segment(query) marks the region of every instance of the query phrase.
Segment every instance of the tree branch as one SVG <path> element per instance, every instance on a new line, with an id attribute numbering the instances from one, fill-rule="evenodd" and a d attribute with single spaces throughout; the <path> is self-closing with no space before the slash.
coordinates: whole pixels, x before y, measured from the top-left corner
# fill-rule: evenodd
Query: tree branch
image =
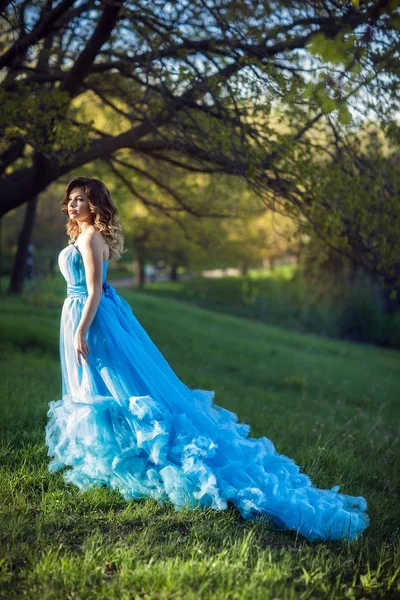
<path id="1" fill-rule="evenodd" d="M 18 39 L 11 48 L 0 56 L 0 69 L 11 65 L 21 52 L 25 53 L 30 46 L 35 44 L 46 36 L 50 32 L 52 27 L 56 22 L 73 4 L 75 0 L 63 0 L 52 10 L 46 12 L 42 19 L 40 18 L 34 29 L 28 34 Z"/>
<path id="2" fill-rule="evenodd" d="M 108 39 L 117 22 L 119 13 L 123 4 L 123 0 L 116 0 L 106 4 L 104 8 L 94 32 L 84 49 L 65 78 L 60 85 L 60 90 L 65 91 L 72 97 L 89 72 L 95 60 L 103 45 Z"/>

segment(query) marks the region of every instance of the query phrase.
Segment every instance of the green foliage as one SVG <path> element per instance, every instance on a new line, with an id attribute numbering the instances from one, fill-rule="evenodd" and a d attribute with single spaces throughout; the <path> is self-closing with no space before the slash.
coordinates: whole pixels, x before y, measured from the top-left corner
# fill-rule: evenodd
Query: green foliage
<path id="1" fill-rule="evenodd" d="M 32 84 L 29 88 L 21 81 L 17 81 L 16 90 L 11 93 L 0 88 L 0 130 L 6 140 L 14 142 L 20 139 L 25 141 L 37 151 L 41 152 L 50 159 L 56 157 L 60 165 L 79 149 L 87 148 L 89 134 L 92 122 L 83 123 L 79 128 L 71 128 L 70 122 L 63 117 L 69 112 L 70 98 L 68 94 L 56 88 L 50 88 Z"/>
<path id="2" fill-rule="evenodd" d="M 254 264 L 266 247 L 247 231 L 241 254 L 234 226 L 229 232 L 208 222 L 203 231 L 194 223 L 201 213 L 215 211 L 229 217 L 243 207 L 237 178 L 242 178 L 271 211 L 290 217 L 302 233 L 320 235 L 329 246 L 348 253 L 396 287 L 400 285 L 398 220 L 396 175 L 388 172 L 388 187 L 378 173 L 388 157 L 376 152 L 360 154 L 351 137 L 371 115 L 388 130 L 390 122 L 396 121 L 400 105 L 399 73 L 394 59 L 398 54 L 398 19 L 396 2 L 324 2 L 263 2 L 255 6 L 244 0 L 231 5 L 195 0 L 184 5 L 172 3 L 150 5 L 146 23 L 136 17 L 141 3 L 124 2 L 114 28 L 92 61 L 81 51 L 88 46 L 102 10 L 115 10 L 107 3 L 80 5 L 78 19 L 74 8 L 66 8 L 44 38 L 32 36 L 32 44 L 18 54 L 18 60 L 5 66 L 0 90 L 0 129 L 4 134 L 0 150 L 5 166 L 3 186 L 6 211 L 29 200 L 33 176 L 41 191 L 54 178 L 85 166 L 99 173 L 110 173 L 97 162 L 112 160 L 113 188 L 119 190 L 127 232 L 132 242 L 147 238 L 145 251 L 153 258 L 162 246 L 172 261 L 194 262 L 188 232 L 203 240 L 207 251 L 217 240 L 226 241 L 226 256 Z M 14 41 L 57 8 L 34 2 L 30 11 L 16 10 L 7 2 L 5 25 L 0 27 L 0 39 L 6 49 L 12 49 Z M 359 165 L 365 158 L 372 163 L 378 157 L 374 183 Z M 50 161 L 44 178 L 34 172 L 41 153 Z M 215 172 L 212 184 L 198 185 L 194 173 Z M 229 174 L 233 178 L 230 190 L 218 181 Z M 22 139 L 29 145 L 20 152 L 12 144 Z M 159 215 L 168 214 L 169 222 L 162 230 Z M 131 168 L 121 165 L 120 158 L 131 160 Z M 389 197 L 387 214 L 382 205 L 386 193 Z M 398 167 L 391 158 L 388 171 Z M 131 211 L 132 196 L 138 199 Z M 69 96 L 59 89 L 71 89 Z"/>
<path id="3" fill-rule="evenodd" d="M 344 28 L 333 38 L 327 36 L 324 32 L 319 32 L 311 37 L 311 41 L 308 46 L 308 50 L 314 55 L 321 57 L 324 62 L 334 65 L 342 65 L 346 67 L 353 57 L 356 49 L 360 51 L 359 40 L 359 36 L 349 29 Z"/>
<path id="4" fill-rule="evenodd" d="M 286 168 L 300 177 L 304 188 L 301 194 L 301 217 L 297 233 L 321 239 L 326 243 L 318 247 L 322 258 L 330 249 L 338 250 L 350 260 L 361 264 L 381 278 L 381 283 L 390 286 L 394 291 L 400 288 L 399 251 L 400 229 L 400 205 L 398 201 L 400 186 L 397 151 L 387 143 L 381 128 L 371 124 L 360 131 L 348 136 L 343 143 L 337 143 L 323 132 L 318 132 L 303 145 L 296 164 L 287 160 Z M 344 104 L 342 117 L 345 121 L 350 118 Z"/>
<path id="5" fill-rule="evenodd" d="M 194 270 L 219 266 L 258 266 L 264 257 L 274 252 L 278 254 L 285 251 L 289 245 L 282 232 L 289 230 L 294 231 L 294 227 L 289 219 L 269 212 L 243 178 L 222 174 L 218 175 L 188 172 L 181 169 L 167 168 L 158 162 L 147 159 L 135 164 L 133 170 L 123 164 L 118 170 L 140 196 L 136 197 L 132 191 L 122 186 L 119 177 L 103 162 L 97 161 L 90 166 L 93 176 L 105 181 L 119 209 L 127 244 L 135 254 L 139 246 L 145 260 L 153 263 L 162 259 L 167 265 L 176 264 Z M 128 152 L 120 152 L 117 158 L 128 165 L 133 163 Z M 279 227 L 281 236 L 275 231 Z"/>
<path id="6" fill-rule="evenodd" d="M 292 331 L 309 332 L 324 336 L 392 347 L 400 349 L 398 341 L 400 336 L 399 319 L 400 311 L 390 314 L 383 313 L 381 303 L 376 298 L 377 290 L 365 280 L 362 288 L 350 286 L 338 279 L 331 282 L 331 287 L 324 281 L 326 288 L 322 296 L 320 286 L 305 281 L 299 277 L 292 278 L 283 275 L 278 268 L 275 274 L 255 276 L 251 274 L 239 277 L 203 278 L 175 283 L 148 283 L 145 287 L 146 292 L 159 297 L 169 297 L 187 301 L 199 306 L 220 312 L 248 318 L 288 329 Z"/>

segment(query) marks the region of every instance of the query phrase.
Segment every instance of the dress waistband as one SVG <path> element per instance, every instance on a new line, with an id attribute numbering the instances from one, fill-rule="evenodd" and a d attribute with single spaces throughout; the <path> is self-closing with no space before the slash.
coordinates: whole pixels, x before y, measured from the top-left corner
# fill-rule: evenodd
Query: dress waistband
<path id="1" fill-rule="evenodd" d="M 67 286 L 67 297 L 88 297 L 88 292 L 87 288 L 85 284 L 73 284 Z M 102 284 L 102 295 L 109 296 L 110 289 L 110 285 L 107 281 Z"/>

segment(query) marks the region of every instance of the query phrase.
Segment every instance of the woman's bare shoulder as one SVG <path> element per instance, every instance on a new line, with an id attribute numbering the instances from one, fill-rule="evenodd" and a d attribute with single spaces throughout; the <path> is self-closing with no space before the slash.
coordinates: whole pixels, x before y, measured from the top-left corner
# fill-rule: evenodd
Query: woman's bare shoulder
<path id="1" fill-rule="evenodd" d="M 90 248 L 98 250 L 98 251 L 102 249 L 103 253 L 107 246 L 107 243 L 103 236 L 100 232 L 91 230 L 80 234 L 77 239 L 77 243 L 79 243 L 79 246 L 89 250 Z"/>
<path id="2" fill-rule="evenodd" d="M 91 244 L 94 239 L 97 244 L 103 243 L 106 244 L 106 242 L 103 235 L 97 230 L 93 229 L 80 234 L 79 239 L 84 241 L 85 243 L 89 245 Z"/>
<path id="3" fill-rule="evenodd" d="M 110 251 L 109 250 L 108 244 L 101 232 L 97 230 L 92 230 L 87 233 L 88 238 L 88 244 L 93 247 L 93 243 L 100 249 L 103 251 L 103 260 L 108 260 Z"/>

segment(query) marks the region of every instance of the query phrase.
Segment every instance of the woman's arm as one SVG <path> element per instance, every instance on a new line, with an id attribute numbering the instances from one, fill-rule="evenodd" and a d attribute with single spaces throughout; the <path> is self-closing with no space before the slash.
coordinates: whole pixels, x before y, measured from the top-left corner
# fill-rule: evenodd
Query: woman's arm
<path id="1" fill-rule="evenodd" d="M 79 250 L 82 256 L 85 270 L 86 283 L 88 292 L 88 297 L 83 309 L 80 322 L 75 335 L 74 345 L 78 364 L 81 365 L 80 354 L 88 363 L 87 356 L 89 349 L 86 338 L 86 335 L 93 320 L 100 302 L 102 293 L 103 261 L 103 247 L 102 240 L 96 235 L 81 235 L 79 242 Z"/>

